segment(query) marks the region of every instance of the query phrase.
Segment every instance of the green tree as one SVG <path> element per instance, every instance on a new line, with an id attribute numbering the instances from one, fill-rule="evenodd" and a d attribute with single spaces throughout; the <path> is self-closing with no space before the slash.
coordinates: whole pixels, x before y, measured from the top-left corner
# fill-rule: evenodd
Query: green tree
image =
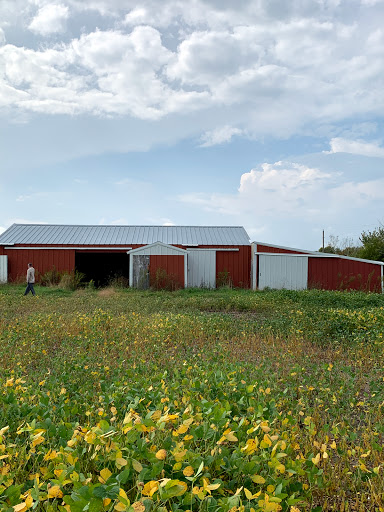
<path id="1" fill-rule="evenodd" d="M 372 231 L 365 231 L 361 233 L 360 240 L 363 245 L 360 251 L 359 257 L 366 259 L 378 261 L 384 261 L 384 226 L 380 226 Z"/>
<path id="2" fill-rule="evenodd" d="M 345 238 L 340 241 L 338 236 L 330 235 L 328 241 L 328 245 L 323 248 L 318 249 L 321 252 L 335 254 L 353 257 L 361 257 L 360 252 L 362 248 L 360 245 L 356 245 L 352 238 Z"/>

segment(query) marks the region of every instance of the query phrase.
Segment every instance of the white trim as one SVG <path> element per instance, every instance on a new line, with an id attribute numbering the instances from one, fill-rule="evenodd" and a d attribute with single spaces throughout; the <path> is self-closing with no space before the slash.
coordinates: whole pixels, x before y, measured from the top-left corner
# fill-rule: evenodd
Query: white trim
<path id="1" fill-rule="evenodd" d="M 129 253 L 127 253 L 129 256 L 129 281 L 128 285 L 129 287 L 133 287 L 133 255 Z"/>
<path id="2" fill-rule="evenodd" d="M 299 254 L 283 253 L 279 253 L 261 252 L 256 252 L 253 254 L 258 255 L 277 256 L 282 256 L 305 257 L 323 257 L 322 255 L 318 256 L 317 255 L 305 254 Z"/>
<path id="3" fill-rule="evenodd" d="M 149 249 L 155 247 L 164 247 L 169 249 L 173 252 L 177 252 L 184 257 L 184 287 L 187 288 L 188 284 L 188 260 L 187 262 L 188 251 L 172 245 L 161 242 L 156 242 L 151 244 L 145 245 L 141 247 L 127 251 L 129 258 L 129 287 L 133 287 L 133 256 L 141 252 L 144 252 Z M 149 257 L 154 256 L 153 254 L 149 254 Z M 167 256 L 165 253 L 163 256 Z M 173 254 L 168 254 L 169 256 Z"/>
<path id="4" fill-rule="evenodd" d="M 28 246 L 24 246 L 10 247 L 6 246 L 3 250 L 76 250 L 109 251 L 127 251 L 132 249 L 132 247 L 92 247 L 60 247 L 38 246 L 39 247 L 34 246 L 32 247 Z"/>
<path id="5" fill-rule="evenodd" d="M 6 255 L 0 255 L 0 284 L 3 284 L 8 282 L 8 256 Z"/>
<path id="6" fill-rule="evenodd" d="M 188 286 L 188 262 L 187 255 L 184 255 L 184 288 L 187 288 Z"/>
<path id="7" fill-rule="evenodd" d="M 255 245 L 257 249 L 257 245 L 262 245 L 268 247 L 277 248 L 286 250 L 297 251 L 303 253 L 309 254 L 313 254 L 318 252 L 320 251 L 312 251 L 295 248 L 284 246 L 271 244 L 269 243 L 264 243 L 259 241 L 255 241 L 251 243 Z"/>
<path id="8" fill-rule="evenodd" d="M 251 277 L 250 275 L 251 288 L 252 290 L 256 290 L 257 276 L 257 260 L 258 260 L 256 252 L 254 247 L 252 243 L 251 250 Z"/>
<path id="9" fill-rule="evenodd" d="M 352 257 L 341 255 L 333 255 L 342 259 L 353 260 L 353 261 L 369 263 L 373 264 L 377 264 L 383 266 L 384 264 L 384 262 L 377 261 L 364 259 Z"/>
<path id="10" fill-rule="evenodd" d="M 130 251 L 126 252 L 131 255 L 136 253 L 141 252 L 153 247 L 158 246 L 169 248 L 173 250 L 174 251 L 179 252 L 185 255 L 188 252 L 184 249 L 182 249 L 172 245 L 163 243 L 164 242 L 154 242 L 154 243 L 146 245 L 143 246 L 135 249 L 131 249 Z"/>

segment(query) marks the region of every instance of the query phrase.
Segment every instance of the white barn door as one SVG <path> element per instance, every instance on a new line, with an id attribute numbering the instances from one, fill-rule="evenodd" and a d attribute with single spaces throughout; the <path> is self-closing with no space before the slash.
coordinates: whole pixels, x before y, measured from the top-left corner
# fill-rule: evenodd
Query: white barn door
<path id="1" fill-rule="evenodd" d="M 0 258 L 0 283 L 7 283 L 8 274 L 7 265 L 7 260 L 8 256 L 6 255 L 1 255 Z"/>
<path id="2" fill-rule="evenodd" d="M 216 251 L 210 250 L 188 249 L 188 287 L 216 288 Z"/>
<path id="3" fill-rule="evenodd" d="M 285 289 L 296 290 L 307 289 L 308 281 L 308 256 L 276 255 L 259 255 L 258 282 L 258 288 L 261 290 L 267 287 L 274 289 Z"/>

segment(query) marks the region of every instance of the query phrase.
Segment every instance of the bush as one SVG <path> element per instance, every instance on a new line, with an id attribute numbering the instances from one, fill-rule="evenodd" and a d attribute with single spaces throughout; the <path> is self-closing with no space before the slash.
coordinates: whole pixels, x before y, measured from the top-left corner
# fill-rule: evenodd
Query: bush
<path id="1" fill-rule="evenodd" d="M 60 280 L 58 284 L 58 287 L 66 290 L 70 290 L 74 291 L 80 287 L 85 276 L 86 275 L 82 273 L 77 271 L 74 271 L 70 273 L 63 273 Z"/>
<path id="2" fill-rule="evenodd" d="M 162 268 L 158 268 L 155 275 L 151 274 L 150 277 L 150 287 L 156 290 L 160 290 L 173 291 L 180 289 L 181 287 L 180 283 L 176 275 L 172 274 L 168 274 L 166 270 Z"/>
<path id="3" fill-rule="evenodd" d="M 62 278 L 64 273 L 57 270 L 55 266 L 54 265 L 51 269 L 42 274 L 38 274 L 38 280 L 41 286 L 57 286 L 60 282 Z"/>
<path id="4" fill-rule="evenodd" d="M 217 280 L 217 287 L 220 288 L 225 287 L 232 288 L 233 286 L 233 282 L 231 277 L 230 272 L 225 269 L 223 271 L 219 272 L 218 271 Z"/>

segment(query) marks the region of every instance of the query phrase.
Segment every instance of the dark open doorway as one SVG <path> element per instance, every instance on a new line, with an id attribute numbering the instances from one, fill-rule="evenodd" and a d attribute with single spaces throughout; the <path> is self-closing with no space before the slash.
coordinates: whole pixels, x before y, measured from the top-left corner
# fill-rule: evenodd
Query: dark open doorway
<path id="1" fill-rule="evenodd" d="M 108 285 L 113 280 L 119 278 L 129 279 L 129 257 L 126 253 L 94 252 L 77 252 L 75 262 L 76 270 L 86 275 L 84 279 L 87 283 L 93 279 L 95 286 L 99 287 Z"/>

